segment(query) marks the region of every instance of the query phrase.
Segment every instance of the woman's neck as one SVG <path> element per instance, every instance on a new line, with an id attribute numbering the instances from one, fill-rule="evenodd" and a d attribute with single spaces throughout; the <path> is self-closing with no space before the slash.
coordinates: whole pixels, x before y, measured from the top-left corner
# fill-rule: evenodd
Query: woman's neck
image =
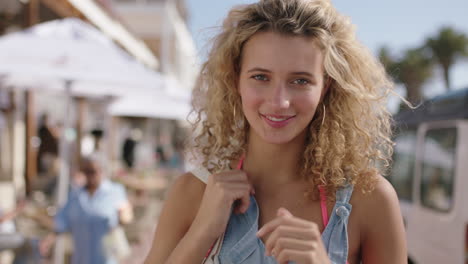
<path id="1" fill-rule="evenodd" d="M 259 138 L 257 134 L 252 133 L 249 138 L 250 138 L 246 155 L 243 166 L 244 169 L 248 174 L 250 180 L 254 186 L 269 186 L 274 188 L 276 186 L 287 184 L 300 180 L 299 167 L 301 156 L 304 150 L 305 142 L 305 136 L 299 136 L 292 141 L 281 145 L 268 143 Z"/>

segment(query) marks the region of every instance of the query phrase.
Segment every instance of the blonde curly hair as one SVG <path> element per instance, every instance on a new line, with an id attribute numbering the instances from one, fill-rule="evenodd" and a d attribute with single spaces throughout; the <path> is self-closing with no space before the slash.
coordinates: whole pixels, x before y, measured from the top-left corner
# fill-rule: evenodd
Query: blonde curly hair
<path id="1" fill-rule="evenodd" d="M 325 79 L 331 80 L 329 89 L 309 126 L 309 132 L 302 157 L 299 161 L 300 174 L 311 183 L 311 187 L 323 185 L 330 194 L 348 183 L 358 187 L 365 193 L 371 191 L 374 186 L 378 174 L 384 174 L 385 169 L 389 166 L 393 145 L 391 138 L 391 116 L 385 107 L 387 96 L 393 86 L 382 65 L 371 53 L 356 40 L 354 27 L 348 18 L 338 13 L 329 0 L 263 0 L 257 3 L 234 7 L 224 21 L 221 32 L 215 37 L 207 61 L 203 64 L 200 76 L 194 92 L 193 106 L 196 117 L 192 124 L 196 132 L 193 145 L 194 155 L 202 158 L 202 165 L 213 173 L 226 169 L 231 161 L 239 159 L 245 153 L 248 142 L 249 125 L 242 112 L 241 99 L 237 89 L 243 45 L 257 32 L 273 32 L 286 35 L 310 37 L 316 39 L 324 55 Z M 309 194 L 316 194 L 316 188 L 311 188 Z"/>

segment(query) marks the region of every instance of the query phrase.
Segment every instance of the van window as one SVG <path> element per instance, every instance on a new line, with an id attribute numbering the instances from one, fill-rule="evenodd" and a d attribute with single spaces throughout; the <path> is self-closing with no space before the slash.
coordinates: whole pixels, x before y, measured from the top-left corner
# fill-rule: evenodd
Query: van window
<path id="1" fill-rule="evenodd" d="M 438 211 L 447 212 L 453 207 L 453 193 L 454 179 L 457 132 L 456 128 L 443 128 L 441 129 L 433 129 L 428 131 L 424 139 L 422 162 L 421 200 L 424 206 Z"/>
<path id="2" fill-rule="evenodd" d="M 393 157 L 393 165 L 390 174 L 390 181 L 394 187 L 397 193 L 400 200 L 412 201 L 412 196 L 414 172 L 415 156 L 416 144 L 416 130 L 409 130 L 399 133 L 394 140 L 395 141 L 395 145 Z"/>

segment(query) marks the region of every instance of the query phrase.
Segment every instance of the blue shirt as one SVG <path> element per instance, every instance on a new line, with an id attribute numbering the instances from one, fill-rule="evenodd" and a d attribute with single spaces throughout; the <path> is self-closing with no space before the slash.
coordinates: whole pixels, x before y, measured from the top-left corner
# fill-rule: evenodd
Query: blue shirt
<path id="1" fill-rule="evenodd" d="M 75 189 L 71 191 L 67 202 L 63 208 L 61 208 L 55 218 L 56 232 L 71 232 L 74 244 L 74 253 L 72 259 L 72 264 L 116 264 L 117 262 L 110 253 L 105 250 L 103 242 L 104 236 L 117 226 L 119 221 L 118 212 L 119 207 L 127 201 L 125 190 L 122 185 L 107 180 L 103 180 L 98 188 L 91 197 L 90 193 L 84 188 Z"/>

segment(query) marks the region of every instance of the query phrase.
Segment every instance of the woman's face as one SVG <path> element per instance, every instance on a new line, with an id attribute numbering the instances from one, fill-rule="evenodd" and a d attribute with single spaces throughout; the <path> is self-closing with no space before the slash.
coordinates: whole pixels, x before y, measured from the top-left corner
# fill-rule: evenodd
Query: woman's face
<path id="1" fill-rule="evenodd" d="M 249 39 L 244 46 L 242 56 L 238 88 L 242 101 L 242 109 L 251 127 L 250 136 L 258 136 L 265 141 L 272 144 L 284 144 L 298 138 L 305 138 L 306 130 L 314 115 L 324 89 L 323 53 L 312 38 L 287 36 L 271 32 L 262 32 L 256 34 Z"/>

